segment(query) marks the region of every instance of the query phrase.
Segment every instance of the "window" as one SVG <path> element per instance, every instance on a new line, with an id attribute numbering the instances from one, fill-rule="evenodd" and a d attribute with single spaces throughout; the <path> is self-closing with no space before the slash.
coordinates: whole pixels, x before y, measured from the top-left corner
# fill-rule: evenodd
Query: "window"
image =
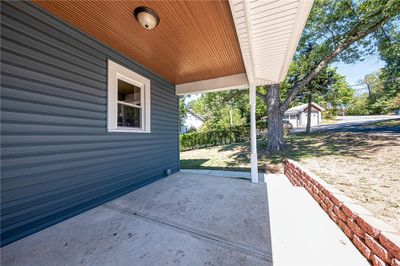
<path id="1" fill-rule="evenodd" d="M 150 132 L 150 80 L 110 60 L 109 59 L 108 64 L 108 118 L 107 125 L 109 132 L 141 132 L 146 133 Z"/>

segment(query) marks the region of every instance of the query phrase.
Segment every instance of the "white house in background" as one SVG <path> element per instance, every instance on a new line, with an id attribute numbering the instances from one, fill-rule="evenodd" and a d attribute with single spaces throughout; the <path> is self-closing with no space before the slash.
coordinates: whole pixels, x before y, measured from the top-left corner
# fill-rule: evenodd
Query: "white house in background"
<path id="1" fill-rule="evenodd" d="M 299 127 L 306 126 L 307 122 L 308 110 L 308 104 L 301 104 L 303 105 L 296 106 L 289 109 L 284 113 L 284 120 L 287 121 L 293 125 L 293 127 Z M 311 126 L 319 125 L 320 124 L 322 119 L 321 112 L 322 111 L 324 111 L 324 108 L 313 102 L 312 101 L 311 114 Z"/>
<path id="2" fill-rule="evenodd" d="M 190 110 L 187 110 L 186 117 L 184 123 L 181 127 L 181 133 L 186 133 L 190 128 L 198 130 L 204 123 L 205 119 L 199 115 Z"/>

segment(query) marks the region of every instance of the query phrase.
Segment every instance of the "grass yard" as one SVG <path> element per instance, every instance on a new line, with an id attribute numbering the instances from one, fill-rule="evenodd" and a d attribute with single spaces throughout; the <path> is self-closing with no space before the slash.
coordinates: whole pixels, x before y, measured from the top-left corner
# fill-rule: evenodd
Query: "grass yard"
<path id="1" fill-rule="evenodd" d="M 264 170 L 266 165 L 268 169 L 279 167 L 282 172 L 282 158 L 290 158 L 300 162 L 322 178 L 344 192 L 349 196 L 362 202 L 365 207 L 390 224 L 400 230 L 400 137 L 392 136 L 382 136 L 353 133 L 321 133 L 309 135 L 292 135 L 287 138 L 288 148 L 286 152 L 281 155 L 265 156 L 266 140 L 261 138 L 258 142 L 259 162 L 260 169 Z M 236 170 L 250 171 L 250 165 L 249 142 L 233 144 L 183 152 L 181 154 L 181 168 Z M 387 121 L 386 123 L 395 123 L 399 122 Z"/>
<path id="2" fill-rule="evenodd" d="M 379 127 L 383 126 L 394 127 L 400 127 L 400 119 L 394 119 L 392 120 L 382 121 L 371 124 L 372 126 Z"/>

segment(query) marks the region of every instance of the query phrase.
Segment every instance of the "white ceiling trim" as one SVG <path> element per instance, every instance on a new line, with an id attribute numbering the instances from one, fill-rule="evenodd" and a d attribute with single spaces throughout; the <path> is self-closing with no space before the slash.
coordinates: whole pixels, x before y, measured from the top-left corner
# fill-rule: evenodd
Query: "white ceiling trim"
<path id="1" fill-rule="evenodd" d="M 176 95 L 187 95 L 199 93 L 213 92 L 218 91 L 238 89 L 249 89 L 249 83 L 246 72 L 239 74 L 227 76 L 218 78 L 187 83 L 181 84 L 176 85 Z M 256 86 L 265 85 L 269 85 L 274 83 L 264 80 L 256 80 Z"/>
<path id="2" fill-rule="evenodd" d="M 291 61 L 295 52 L 314 0 L 257 0 L 253 1 L 243 0 L 229 0 L 231 10 L 241 49 L 247 75 L 249 82 L 259 85 L 279 83 L 285 79 Z"/>
<path id="3" fill-rule="evenodd" d="M 244 89 L 248 88 L 248 81 L 246 73 L 242 73 L 240 74 L 226 76 L 218 78 L 199 81 L 187 83 L 176 85 L 176 95 L 184 95 L 198 93 L 226 90 L 235 89 Z"/>

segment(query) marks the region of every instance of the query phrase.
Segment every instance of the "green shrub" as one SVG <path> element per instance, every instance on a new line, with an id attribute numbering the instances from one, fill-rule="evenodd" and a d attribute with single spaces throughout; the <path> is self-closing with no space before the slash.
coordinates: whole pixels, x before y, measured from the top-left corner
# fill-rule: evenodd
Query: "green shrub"
<path id="1" fill-rule="evenodd" d="M 326 109 L 326 110 L 322 112 L 322 118 L 325 119 L 333 119 L 338 115 L 338 111 L 335 109 Z"/>
<path id="2" fill-rule="evenodd" d="M 227 129 L 214 131 L 200 132 L 189 133 L 180 135 L 180 150 L 183 151 L 208 147 L 228 144 L 241 142 L 249 140 L 250 130 L 249 126 L 242 126 L 238 127 L 234 127 L 231 129 Z"/>

